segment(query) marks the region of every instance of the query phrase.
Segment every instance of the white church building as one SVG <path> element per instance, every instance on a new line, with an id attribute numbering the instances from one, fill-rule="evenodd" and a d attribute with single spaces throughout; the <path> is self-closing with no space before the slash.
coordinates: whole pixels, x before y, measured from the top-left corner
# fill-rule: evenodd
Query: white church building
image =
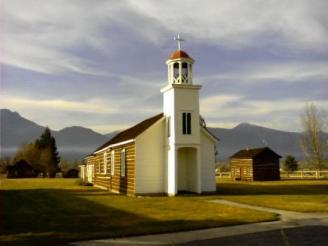
<path id="1" fill-rule="evenodd" d="M 161 90 L 163 97 L 163 113 L 157 115 L 145 120 L 134 126 L 119 133 L 84 159 L 80 174 L 84 181 L 91 183 L 95 186 L 115 192 L 132 195 L 147 194 L 166 194 L 173 197 L 180 192 L 206 193 L 216 191 L 215 172 L 215 159 L 217 139 L 207 130 L 204 120 L 200 117 L 199 100 L 199 92 L 201 85 L 194 84 L 192 71 L 194 60 L 184 51 L 180 49 L 180 39 L 178 38 L 179 49 L 171 54 L 166 63 L 168 68 L 168 82 Z"/>

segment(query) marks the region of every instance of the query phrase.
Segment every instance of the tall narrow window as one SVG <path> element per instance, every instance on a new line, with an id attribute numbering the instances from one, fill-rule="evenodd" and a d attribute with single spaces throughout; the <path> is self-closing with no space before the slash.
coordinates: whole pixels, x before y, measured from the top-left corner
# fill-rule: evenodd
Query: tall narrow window
<path id="1" fill-rule="evenodd" d="M 177 79 L 179 75 L 179 64 L 178 63 L 174 63 L 173 68 L 173 75 L 175 79 Z"/>
<path id="2" fill-rule="evenodd" d="M 182 131 L 184 135 L 190 135 L 191 133 L 191 113 L 185 113 L 185 111 L 182 115 Z"/>
<path id="3" fill-rule="evenodd" d="M 125 149 L 122 149 L 121 154 L 121 177 L 125 177 L 126 175 L 126 153 Z"/>
<path id="4" fill-rule="evenodd" d="M 186 134 L 186 130 L 187 128 L 186 124 L 187 120 L 186 117 L 186 113 L 183 113 L 182 122 L 183 134 Z"/>
<path id="5" fill-rule="evenodd" d="M 187 134 L 191 134 L 191 113 L 187 113 Z"/>
<path id="6" fill-rule="evenodd" d="M 114 176 L 115 172 L 115 152 L 113 149 L 111 152 L 111 175 Z"/>
<path id="7" fill-rule="evenodd" d="M 104 161 L 103 168 L 103 173 L 106 174 L 107 174 L 107 153 L 105 150 L 104 155 L 103 159 L 104 157 L 103 163 Z"/>

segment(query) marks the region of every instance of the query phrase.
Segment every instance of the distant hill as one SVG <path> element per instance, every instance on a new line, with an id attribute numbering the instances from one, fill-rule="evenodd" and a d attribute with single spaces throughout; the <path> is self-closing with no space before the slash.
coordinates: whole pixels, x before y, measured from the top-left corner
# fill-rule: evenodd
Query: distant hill
<path id="1" fill-rule="evenodd" d="M 218 158 L 222 160 L 226 159 L 238 150 L 245 148 L 250 148 L 268 146 L 279 154 L 283 156 L 290 154 L 294 155 L 298 159 L 303 159 L 303 155 L 299 145 L 300 133 L 276 130 L 246 123 L 242 123 L 232 129 L 216 128 L 208 127 L 212 133 L 220 139 L 218 146 Z M 45 127 L 39 125 L 34 122 L 24 118 L 17 113 L 6 109 L 0 109 L 0 156 L 12 156 L 20 145 L 33 141 L 40 136 Z M 74 126 L 65 128 L 59 131 L 51 131 L 55 137 L 60 154 L 64 159 L 69 160 L 80 159 L 91 152 L 114 136 L 118 131 L 103 135 L 90 129 L 78 126 Z M 328 134 L 325 135 L 328 142 Z"/>
<path id="2" fill-rule="evenodd" d="M 13 112 L 7 109 L 0 109 L 0 157 L 14 155 L 18 147 L 25 143 L 32 142 L 41 135 L 45 127 L 39 125 L 20 116 L 17 112 Z M 87 128 L 76 126 L 65 128 L 59 131 L 52 130 L 52 133 L 56 139 L 57 144 L 60 154 L 64 159 L 71 160 L 80 159 L 97 148 L 100 145 L 109 140 L 110 136 L 106 136 L 93 131 L 93 130 Z"/>
<path id="3" fill-rule="evenodd" d="M 246 123 L 242 123 L 231 129 L 217 128 L 208 128 L 212 133 L 220 139 L 220 141 L 218 145 L 219 159 L 226 159 L 240 149 L 249 148 L 268 146 L 279 154 L 283 156 L 290 154 L 294 155 L 297 159 L 303 159 L 303 154 L 300 148 L 299 142 L 301 135 L 300 133 L 292 132 L 281 131 L 250 124 Z"/>

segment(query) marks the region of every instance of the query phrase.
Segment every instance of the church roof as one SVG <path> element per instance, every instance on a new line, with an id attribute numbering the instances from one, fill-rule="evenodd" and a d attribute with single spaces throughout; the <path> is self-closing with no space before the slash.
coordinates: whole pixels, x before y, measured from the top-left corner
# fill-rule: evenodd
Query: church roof
<path id="1" fill-rule="evenodd" d="M 253 158 L 257 157 L 261 155 L 267 155 L 274 156 L 280 158 L 282 157 L 276 153 L 269 148 L 268 147 L 264 147 L 262 148 L 244 149 L 237 152 L 229 158 Z"/>
<path id="2" fill-rule="evenodd" d="M 171 54 L 170 59 L 186 58 L 190 58 L 190 57 L 185 51 L 181 50 L 177 50 Z"/>
<path id="3" fill-rule="evenodd" d="M 163 117 L 163 113 L 161 113 L 157 115 L 147 119 L 137 124 L 132 127 L 125 130 L 119 133 L 97 149 L 96 148 L 95 152 L 114 144 L 133 139 L 142 133 L 146 130 L 156 122 Z"/>

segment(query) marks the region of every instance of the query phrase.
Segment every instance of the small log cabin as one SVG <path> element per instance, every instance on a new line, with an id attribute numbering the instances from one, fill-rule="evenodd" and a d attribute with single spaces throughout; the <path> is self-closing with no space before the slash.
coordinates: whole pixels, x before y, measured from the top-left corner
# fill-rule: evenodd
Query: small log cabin
<path id="1" fill-rule="evenodd" d="M 108 190 L 131 195 L 144 194 L 166 194 L 173 197 L 180 192 L 207 193 L 216 191 L 215 172 L 215 159 L 217 138 L 209 132 L 204 121 L 199 114 L 199 92 L 201 85 L 193 84 L 192 77 L 192 66 L 194 61 L 186 52 L 179 49 L 171 54 L 170 58 L 166 62 L 168 70 L 168 83 L 160 90 L 163 94 L 163 113 L 153 116 L 126 130 L 121 132 L 85 158 L 80 174 L 84 181 Z"/>
<path id="2" fill-rule="evenodd" d="M 37 173 L 33 168 L 28 162 L 24 160 L 21 160 L 17 162 L 12 166 L 8 166 L 7 171 L 7 178 L 29 178 L 36 177 L 37 175 Z"/>
<path id="3" fill-rule="evenodd" d="M 236 153 L 230 157 L 230 161 L 231 173 L 232 179 L 236 180 L 253 181 L 259 181 L 280 180 L 279 159 L 282 157 L 267 147 L 263 147 L 265 148 L 245 149 L 241 150 Z"/>

